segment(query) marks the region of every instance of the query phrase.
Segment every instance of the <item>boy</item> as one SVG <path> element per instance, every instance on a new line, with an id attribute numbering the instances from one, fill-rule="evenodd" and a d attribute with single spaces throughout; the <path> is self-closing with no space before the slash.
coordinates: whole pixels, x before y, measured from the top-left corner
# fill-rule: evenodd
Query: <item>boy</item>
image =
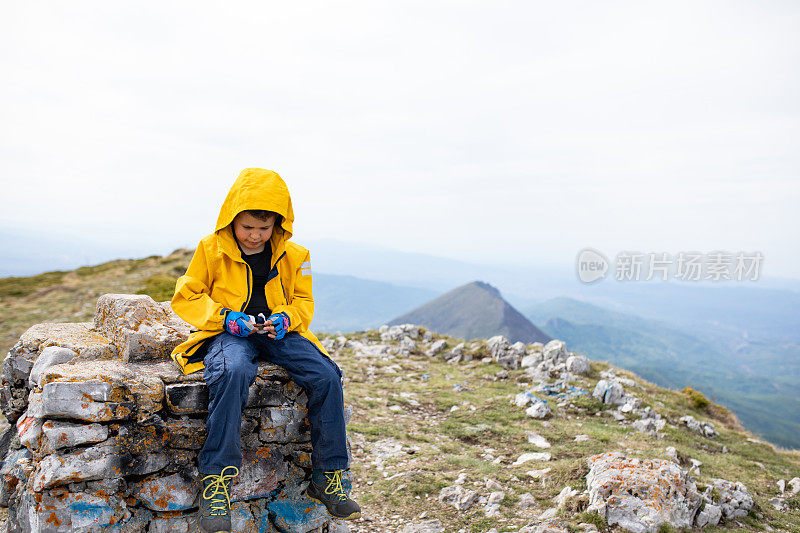
<path id="1" fill-rule="evenodd" d="M 331 515 L 338 518 L 352 519 L 360 516 L 360 509 L 342 487 L 342 476 L 348 467 L 341 381 L 342 373 L 309 328 L 314 308 L 309 251 L 290 241 L 294 217 L 288 189 L 279 175 L 269 170 L 250 168 L 241 172 L 223 203 L 214 232 L 200 241 L 185 275 L 179 278 L 171 304 L 176 313 L 195 328 L 186 341 L 174 349 L 172 357 L 186 374 L 202 370 L 209 389 L 208 435 L 199 456 L 199 470 L 203 480 L 199 524 L 203 532 L 229 532 L 231 527 L 228 491 L 241 463 L 240 430 L 242 411 L 248 400 L 248 389 L 255 379 L 259 357 L 282 366 L 308 394 L 308 417 L 311 427 L 313 475 L 307 490 L 308 498 L 325 505 Z M 255 324 L 249 317 L 260 316 Z"/>

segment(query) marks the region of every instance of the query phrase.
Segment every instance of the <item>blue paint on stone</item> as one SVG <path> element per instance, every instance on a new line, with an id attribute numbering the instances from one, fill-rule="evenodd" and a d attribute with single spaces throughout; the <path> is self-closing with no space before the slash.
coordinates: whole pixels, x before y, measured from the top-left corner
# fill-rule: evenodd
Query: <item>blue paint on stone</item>
<path id="1" fill-rule="evenodd" d="M 76 502 L 69 504 L 73 514 L 80 515 L 85 515 L 93 519 L 100 519 L 104 513 L 111 513 L 113 516 L 113 509 L 107 505 L 98 505 L 82 502 Z"/>
<path id="2" fill-rule="evenodd" d="M 281 531 L 288 533 L 303 533 L 321 526 L 328 522 L 329 516 L 325 507 L 312 502 L 306 496 L 291 498 L 283 498 L 271 502 L 266 506 L 276 528 Z"/>

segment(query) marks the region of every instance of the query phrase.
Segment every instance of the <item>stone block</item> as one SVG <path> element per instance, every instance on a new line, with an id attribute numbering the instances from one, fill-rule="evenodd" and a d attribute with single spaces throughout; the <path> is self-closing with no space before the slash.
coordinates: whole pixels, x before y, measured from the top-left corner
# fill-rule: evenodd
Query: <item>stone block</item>
<path id="1" fill-rule="evenodd" d="M 720 507 L 712 504 L 706 504 L 702 510 L 698 514 L 696 518 L 695 524 L 697 527 L 714 526 L 718 525 L 722 516 L 722 511 Z"/>
<path id="2" fill-rule="evenodd" d="M 258 380 L 250 386 L 247 407 L 271 407 L 283 405 L 289 401 L 286 394 L 286 385 L 273 381 L 266 381 Z M 290 393 L 294 392 L 293 388 L 289 386 Z"/>
<path id="3" fill-rule="evenodd" d="M 622 405 L 624 403 L 625 394 L 621 384 L 616 381 L 604 379 L 598 382 L 592 394 L 594 398 L 599 399 L 602 403 L 610 405 Z"/>
<path id="4" fill-rule="evenodd" d="M 231 515 L 231 531 L 241 532 L 250 531 L 259 531 L 257 523 L 248 503 L 244 502 L 232 502 L 230 513 Z"/>
<path id="5" fill-rule="evenodd" d="M 108 401 L 127 405 L 131 401 L 132 414 L 139 421 L 149 418 L 155 413 L 163 409 L 164 384 L 158 376 L 144 371 L 144 367 L 132 368 L 120 361 L 83 361 L 53 366 L 46 370 L 42 378 L 43 387 L 52 382 L 76 382 L 100 380 L 112 386 Z"/>
<path id="6" fill-rule="evenodd" d="M 308 434 L 304 420 L 306 415 L 306 411 L 297 406 L 283 406 L 263 409 L 261 415 L 259 437 L 262 442 L 278 443 L 299 442 L 310 440 L 310 434 Z"/>
<path id="7" fill-rule="evenodd" d="M 33 477 L 34 481 L 33 486 L 34 491 L 39 492 L 50 487 L 83 481 L 95 480 L 118 476 L 122 470 L 122 460 L 113 447 L 107 444 L 102 444 L 67 455 L 55 454 L 49 455 L 40 461 Z"/>
<path id="8" fill-rule="evenodd" d="M 129 453 L 121 453 L 119 448 L 108 441 L 91 447 L 75 450 L 70 453 L 58 452 L 44 457 L 38 464 L 33 477 L 33 491 L 40 492 L 46 488 L 84 481 L 100 480 L 106 478 L 112 479 L 124 476 L 141 476 L 156 472 L 167 466 L 170 462 L 165 452 L 143 455 L 133 455 Z"/>
<path id="9" fill-rule="evenodd" d="M 28 389 L 23 386 L 17 386 L 13 383 L 2 379 L 0 382 L 0 407 L 7 420 L 13 423 L 21 414 L 25 412 L 27 406 L 26 401 L 28 394 Z M 23 383 L 20 380 L 15 383 Z"/>
<path id="10" fill-rule="evenodd" d="M 585 375 L 590 373 L 591 369 L 590 360 L 584 356 L 571 355 L 567 358 L 566 363 L 566 369 L 570 372 L 581 375 Z"/>
<path id="11" fill-rule="evenodd" d="M 50 346 L 42 350 L 42 351 L 36 359 L 29 376 L 29 385 L 32 389 L 38 386 L 42 375 L 46 369 L 54 365 L 66 363 L 74 359 L 78 355 L 73 350 L 66 348 L 54 346 Z"/>
<path id="12" fill-rule="evenodd" d="M 507 338 L 501 335 L 491 337 L 487 342 L 486 347 L 493 361 L 497 361 L 508 353 L 511 347 L 511 345 Z"/>
<path id="13" fill-rule="evenodd" d="M 235 477 L 231 489 L 230 497 L 232 501 L 240 501 L 267 497 L 277 488 L 279 483 L 286 479 L 287 465 L 283 455 L 277 447 L 263 447 L 256 450 L 242 450 L 242 463 L 239 469 L 239 476 Z"/>
<path id="14" fill-rule="evenodd" d="M 447 344 L 446 339 L 439 339 L 432 344 L 425 353 L 426 356 L 432 357 L 437 355 L 444 350 Z"/>
<path id="15" fill-rule="evenodd" d="M 289 533 L 308 533 L 327 524 L 330 518 L 325 507 L 313 502 L 303 495 L 282 495 L 268 504 L 269 513 L 274 516 L 273 521 L 278 530 Z"/>
<path id="16" fill-rule="evenodd" d="M 560 340 L 555 339 L 550 341 L 543 347 L 542 352 L 544 359 L 551 360 L 556 363 L 566 361 L 568 357 L 568 351 L 567 353 L 566 343 Z"/>
<path id="17" fill-rule="evenodd" d="M 123 361 L 129 362 L 168 359 L 173 349 L 188 338 L 190 327 L 166 306 L 162 306 L 147 295 L 105 294 L 98 299 L 94 321 L 95 329 L 110 339 L 117 347 Z"/>
<path id="18" fill-rule="evenodd" d="M 121 464 L 121 474 L 126 475 L 141 476 L 153 473 L 163 469 L 171 464 L 171 457 L 164 452 L 160 452 L 155 454 L 141 455 L 124 455 Z"/>
<path id="19" fill-rule="evenodd" d="M 624 454 L 613 452 L 593 456 L 587 460 L 591 472 L 586 475 L 590 506 L 605 504 L 605 516 L 609 525 L 617 524 L 621 527 L 633 531 L 656 531 L 664 523 L 676 528 L 690 528 L 702 500 L 693 483 L 688 482 L 684 471 L 672 461 L 656 459 L 643 460 L 627 458 Z"/>
<path id="20" fill-rule="evenodd" d="M 283 452 L 286 456 L 290 457 L 293 464 L 303 468 L 310 469 L 312 468 L 311 455 L 311 447 L 301 447 L 295 443 L 291 445 L 287 445 L 283 448 Z"/>
<path id="21" fill-rule="evenodd" d="M 294 382 L 293 380 L 289 380 L 282 385 L 284 386 L 283 393 L 289 401 L 295 401 L 304 405 L 307 401 L 307 396 L 305 390 Z M 305 398 L 304 402 L 300 398 Z"/>
<path id="22" fill-rule="evenodd" d="M 123 425 L 119 424 L 112 424 L 111 429 L 116 433 L 113 442 L 117 448 L 119 453 L 124 453 L 132 455 L 147 455 L 157 453 L 163 450 L 166 439 L 167 428 L 165 423 L 157 415 L 141 424 L 132 423 Z"/>
<path id="23" fill-rule="evenodd" d="M 43 421 L 42 419 L 28 416 L 22 416 L 16 422 L 16 427 L 19 440 L 21 445 L 32 451 L 38 449 L 41 443 L 40 440 L 42 435 Z"/>
<path id="24" fill-rule="evenodd" d="M 125 367 L 136 373 L 141 373 L 150 375 L 158 378 L 166 384 L 203 381 L 203 372 L 201 371 L 188 374 L 184 374 L 171 358 L 169 361 L 151 362 L 142 362 L 128 363 Z"/>
<path id="25" fill-rule="evenodd" d="M 122 478 L 106 478 L 101 480 L 86 482 L 86 486 L 89 491 L 99 495 L 111 495 L 117 493 L 124 493 L 127 488 L 127 482 Z"/>
<path id="26" fill-rule="evenodd" d="M 542 361 L 542 355 L 539 353 L 525 355 L 520 361 L 520 368 L 533 368 L 538 366 Z"/>
<path id="27" fill-rule="evenodd" d="M 257 379 L 270 381 L 272 380 L 287 381 L 291 379 L 291 377 L 285 369 L 277 365 L 261 360 L 258 361 Z"/>
<path id="28" fill-rule="evenodd" d="M 679 421 L 684 424 L 690 429 L 697 432 L 702 435 L 710 438 L 718 435 L 712 422 L 700 421 L 696 420 L 693 416 L 687 415 L 680 418 Z"/>
<path id="29" fill-rule="evenodd" d="M 3 360 L 2 369 L 3 379 L 9 382 L 20 381 L 27 381 L 35 362 L 36 352 L 17 355 L 9 352 Z"/>
<path id="30" fill-rule="evenodd" d="M 149 524 L 148 533 L 192 533 L 200 531 L 197 525 L 197 512 L 185 514 L 168 513 L 155 515 Z"/>
<path id="31" fill-rule="evenodd" d="M 166 422 L 166 446 L 173 448 L 197 450 L 201 449 L 205 441 L 207 435 L 207 431 L 205 421 L 200 419 L 187 418 L 185 419 L 168 419 Z"/>
<path id="32" fill-rule="evenodd" d="M 118 356 L 118 352 L 111 340 L 93 330 L 93 323 L 42 323 L 32 326 L 22 334 L 19 340 L 10 351 L 13 355 L 21 355 L 33 361 L 43 349 L 52 346 L 67 348 L 77 353 L 79 358 L 83 360 L 112 359 Z"/>
<path id="33" fill-rule="evenodd" d="M 168 511 L 180 511 L 187 510 L 193 507 L 198 495 L 200 485 L 199 474 L 195 471 L 184 471 L 168 476 L 154 478 L 134 484 L 132 488 L 132 493 L 143 505 L 152 510 L 161 512 Z"/>
<path id="34" fill-rule="evenodd" d="M 120 420 L 131 417 L 133 406 L 132 397 L 118 397 L 121 401 L 111 401 L 112 397 L 113 386 L 107 382 L 96 380 L 73 382 L 53 382 L 45 384 L 42 391 L 42 412 L 45 417 L 60 418 L 71 418 L 93 422 Z"/>
<path id="35" fill-rule="evenodd" d="M 104 441 L 108 438 L 108 426 L 95 423 L 91 424 L 76 424 L 62 421 L 52 420 L 48 420 L 43 424 L 42 428 L 53 449 L 57 449 L 76 446 L 80 444 L 93 443 L 98 443 Z"/>
<path id="36" fill-rule="evenodd" d="M 169 411 L 178 415 L 207 413 L 208 405 L 208 397 L 209 393 L 207 385 L 203 382 L 191 382 L 189 383 L 178 383 L 165 386 L 165 393 L 166 401 Z"/>
<path id="37" fill-rule="evenodd" d="M 713 503 L 720 508 L 722 516 L 727 519 L 740 519 L 748 515 L 754 504 L 754 500 L 743 483 L 739 482 L 731 482 L 723 479 L 711 478 L 712 493 L 717 497 L 713 498 Z"/>
<path id="38" fill-rule="evenodd" d="M 153 517 L 153 513 L 143 508 L 130 509 L 130 517 L 121 520 L 110 527 L 100 530 L 104 533 L 146 533 Z"/>
<path id="39" fill-rule="evenodd" d="M 537 401 L 533 401 L 529 407 L 525 411 L 526 415 L 538 419 L 548 418 L 551 414 L 551 410 L 547 402 L 547 401 L 537 398 L 534 399 Z"/>
<path id="40" fill-rule="evenodd" d="M 28 521 L 27 527 L 21 531 L 56 533 L 93 533 L 99 531 L 104 526 L 111 526 L 115 524 L 126 515 L 124 503 L 117 497 L 106 498 L 92 495 L 87 493 L 73 493 L 65 492 L 37 495 L 27 492 L 23 497 L 18 513 L 18 517 L 24 516 Z"/>
<path id="41" fill-rule="evenodd" d="M 31 462 L 31 455 L 28 449 L 24 448 L 16 450 L 10 450 L 4 458 L 0 470 L 0 507 L 8 507 L 10 498 L 19 484 L 25 484 L 32 469 Z"/>

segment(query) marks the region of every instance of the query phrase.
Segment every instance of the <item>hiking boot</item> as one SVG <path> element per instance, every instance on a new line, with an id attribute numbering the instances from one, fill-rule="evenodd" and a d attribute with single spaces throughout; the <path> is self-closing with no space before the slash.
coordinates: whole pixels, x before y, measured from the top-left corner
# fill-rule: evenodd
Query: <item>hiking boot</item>
<path id="1" fill-rule="evenodd" d="M 231 525 L 229 490 L 233 478 L 239 474 L 238 469 L 232 465 L 224 468 L 219 475 L 207 475 L 202 478 L 203 490 L 201 495 L 199 516 L 198 520 L 200 531 L 204 533 L 231 533 Z M 225 473 L 231 468 L 234 473 Z"/>
<path id="2" fill-rule="evenodd" d="M 343 470 L 326 471 L 314 470 L 312 474 L 312 478 L 305 493 L 312 501 L 325 505 L 330 515 L 336 518 L 343 519 L 353 519 L 361 517 L 361 511 L 359 505 L 349 497 L 342 485 L 342 481 Z M 349 484 L 345 479 L 345 484 Z"/>

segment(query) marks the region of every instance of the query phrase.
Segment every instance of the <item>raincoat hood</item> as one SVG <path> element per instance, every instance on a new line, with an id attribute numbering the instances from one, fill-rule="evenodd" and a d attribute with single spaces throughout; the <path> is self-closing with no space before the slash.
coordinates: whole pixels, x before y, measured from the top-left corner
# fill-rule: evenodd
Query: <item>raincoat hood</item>
<path id="1" fill-rule="evenodd" d="M 266 210 L 276 212 L 282 216 L 281 228 L 288 233 L 287 239 L 291 236 L 294 217 L 290 195 L 286 184 L 278 174 L 269 170 L 257 168 L 247 168 L 242 171 L 232 186 L 222 205 L 216 225 L 215 232 L 223 229 L 230 224 L 238 213 L 247 210 Z"/>
<path id="2" fill-rule="evenodd" d="M 237 249 L 234 234 L 230 226 L 236 215 L 245 210 L 266 210 L 275 212 L 281 215 L 280 231 L 274 231 L 271 240 L 273 253 L 282 251 L 286 241 L 291 238 L 294 215 L 289 191 L 283 179 L 275 172 L 269 170 L 257 168 L 247 168 L 241 172 L 229 191 L 223 203 L 216 223 L 215 232 L 223 239 L 222 246 L 230 255 L 241 257 Z"/>

